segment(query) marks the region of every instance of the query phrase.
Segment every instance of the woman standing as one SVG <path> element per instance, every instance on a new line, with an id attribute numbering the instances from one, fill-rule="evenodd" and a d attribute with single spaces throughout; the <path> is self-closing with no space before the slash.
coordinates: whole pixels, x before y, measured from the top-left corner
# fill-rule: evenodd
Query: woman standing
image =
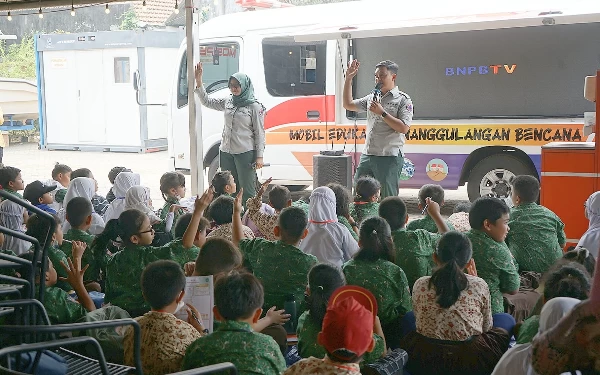
<path id="1" fill-rule="evenodd" d="M 201 62 L 195 68 L 196 92 L 201 102 L 205 107 L 224 112 L 225 121 L 220 148 L 220 168 L 231 172 L 239 187 L 244 189 L 243 204 L 257 192 L 257 180 L 256 169 L 263 168 L 263 154 L 265 146 L 264 118 L 265 108 L 255 99 L 253 86 L 249 77 L 243 73 L 235 73 L 229 79 L 228 86 L 232 94 L 230 98 L 210 98 L 202 83 L 203 67 Z"/>

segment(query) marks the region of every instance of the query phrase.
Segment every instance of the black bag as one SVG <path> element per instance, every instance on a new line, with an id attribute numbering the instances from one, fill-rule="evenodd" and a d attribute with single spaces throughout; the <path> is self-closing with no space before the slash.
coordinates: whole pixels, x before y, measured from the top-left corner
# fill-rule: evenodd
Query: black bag
<path id="1" fill-rule="evenodd" d="M 395 349 L 382 358 L 373 363 L 364 366 L 361 372 L 364 375 L 402 375 L 404 367 L 408 361 L 408 353 L 402 349 Z"/>
<path id="2" fill-rule="evenodd" d="M 173 239 L 170 232 L 155 232 L 155 235 L 152 244 L 152 246 L 159 247 L 164 245 L 168 243 Z"/>

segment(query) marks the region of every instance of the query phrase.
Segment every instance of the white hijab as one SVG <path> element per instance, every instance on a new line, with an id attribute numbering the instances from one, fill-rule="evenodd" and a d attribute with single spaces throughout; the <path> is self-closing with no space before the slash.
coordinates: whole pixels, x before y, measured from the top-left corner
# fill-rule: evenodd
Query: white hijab
<path id="1" fill-rule="evenodd" d="M 588 229 L 580 239 L 577 246 L 587 248 L 592 255 L 597 258 L 599 253 L 600 243 L 600 192 L 594 192 L 587 200 L 585 204 L 585 214 L 589 221 L 589 225 Z"/>
<path id="2" fill-rule="evenodd" d="M 336 211 L 336 200 L 334 192 L 329 187 L 318 187 L 311 193 L 309 215 L 308 234 L 306 238 L 302 240 L 299 246 L 305 253 L 315 255 L 321 263 L 329 263 L 341 267 L 343 263 L 349 260 L 359 250 L 358 245 L 346 227 L 342 224 L 338 222 Z"/>
<path id="3" fill-rule="evenodd" d="M 493 371 L 492 375 L 538 375 L 533 368 L 531 363 L 532 349 L 532 343 L 518 344 L 508 350 L 501 358 Z M 540 316 L 538 335 L 543 333 L 556 325 L 560 319 L 569 313 L 573 307 L 582 302 L 578 299 L 567 297 L 557 297 L 548 301 L 542 309 Z"/>
<path id="4" fill-rule="evenodd" d="M 125 200 L 127 192 L 131 187 L 140 185 L 140 174 L 129 172 L 120 172 L 115 179 L 113 187 L 113 191 L 115 198 L 108 207 L 104 215 L 105 223 L 112 219 L 118 219 L 120 215 L 125 209 Z"/>
<path id="5" fill-rule="evenodd" d="M 59 212 L 59 216 L 63 223 L 63 231 L 68 231 L 71 227 L 66 218 L 66 208 L 69 201 L 76 197 L 83 197 L 87 199 L 91 202 L 92 197 L 95 195 L 96 183 L 93 179 L 85 177 L 79 177 L 71 180 L 64 199 L 63 207 Z M 92 214 L 92 223 L 90 229 L 88 230 L 90 234 L 96 235 L 101 233 L 104 228 L 104 221 L 100 215 L 93 211 Z"/>
<path id="6" fill-rule="evenodd" d="M 156 214 L 153 209 L 149 203 L 151 199 L 150 194 L 149 188 L 142 186 L 132 186 L 127 192 L 125 198 L 125 210 L 132 209 L 136 209 L 146 214 L 149 218 L 151 223 L 160 222 L 161 220 Z"/>
<path id="7" fill-rule="evenodd" d="M 25 209 L 21 206 L 9 200 L 5 200 L 0 203 L 0 225 L 9 229 L 23 233 L 24 233 L 23 222 L 23 216 Z M 2 250 L 11 250 L 18 255 L 22 254 L 28 251 L 32 244 L 29 242 L 8 235 L 4 235 L 4 242 L 1 247 Z"/>

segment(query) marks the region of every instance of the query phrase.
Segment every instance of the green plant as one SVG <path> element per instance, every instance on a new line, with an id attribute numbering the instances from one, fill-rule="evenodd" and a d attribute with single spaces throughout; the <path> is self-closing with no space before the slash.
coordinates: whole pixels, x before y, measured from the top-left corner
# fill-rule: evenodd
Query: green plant
<path id="1" fill-rule="evenodd" d="M 121 20 L 121 24 L 119 27 L 120 30 L 134 30 L 138 28 L 137 23 L 138 22 L 137 17 L 134 10 L 130 9 L 125 12 L 119 17 L 119 20 Z"/>
<path id="2" fill-rule="evenodd" d="M 23 37 L 20 43 L 14 43 L 7 46 L 7 44 L 5 40 L 0 41 L 0 77 L 11 78 L 32 79 L 36 78 L 35 63 L 34 38 L 31 34 Z"/>

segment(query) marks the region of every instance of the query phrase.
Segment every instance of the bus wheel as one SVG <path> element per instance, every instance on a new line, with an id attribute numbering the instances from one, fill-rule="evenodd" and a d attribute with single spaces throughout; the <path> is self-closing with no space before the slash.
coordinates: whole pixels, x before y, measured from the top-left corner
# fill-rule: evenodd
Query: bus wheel
<path id="1" fill-rule="evenodd" d="M 209 166 L 208 173 L 208 183 L 211 184 L 212 179 L 219 170 L 220 164 L 219 159 L 219 155 L 217 155 L 211 162 Z"/>
<path id="2" fill-rule="evenodd" d="M 537 178 L 535 171 L 531 171 L 529 167 L 519 159 L 515 157 L 503 154 L 489 156 L 477 163 L 470 173 L 467 186 L 469 200 L 473 201 L 480 197 L 510 198 L 512 193 L 512 179 L 519 175 L 533 175 Z"/>

